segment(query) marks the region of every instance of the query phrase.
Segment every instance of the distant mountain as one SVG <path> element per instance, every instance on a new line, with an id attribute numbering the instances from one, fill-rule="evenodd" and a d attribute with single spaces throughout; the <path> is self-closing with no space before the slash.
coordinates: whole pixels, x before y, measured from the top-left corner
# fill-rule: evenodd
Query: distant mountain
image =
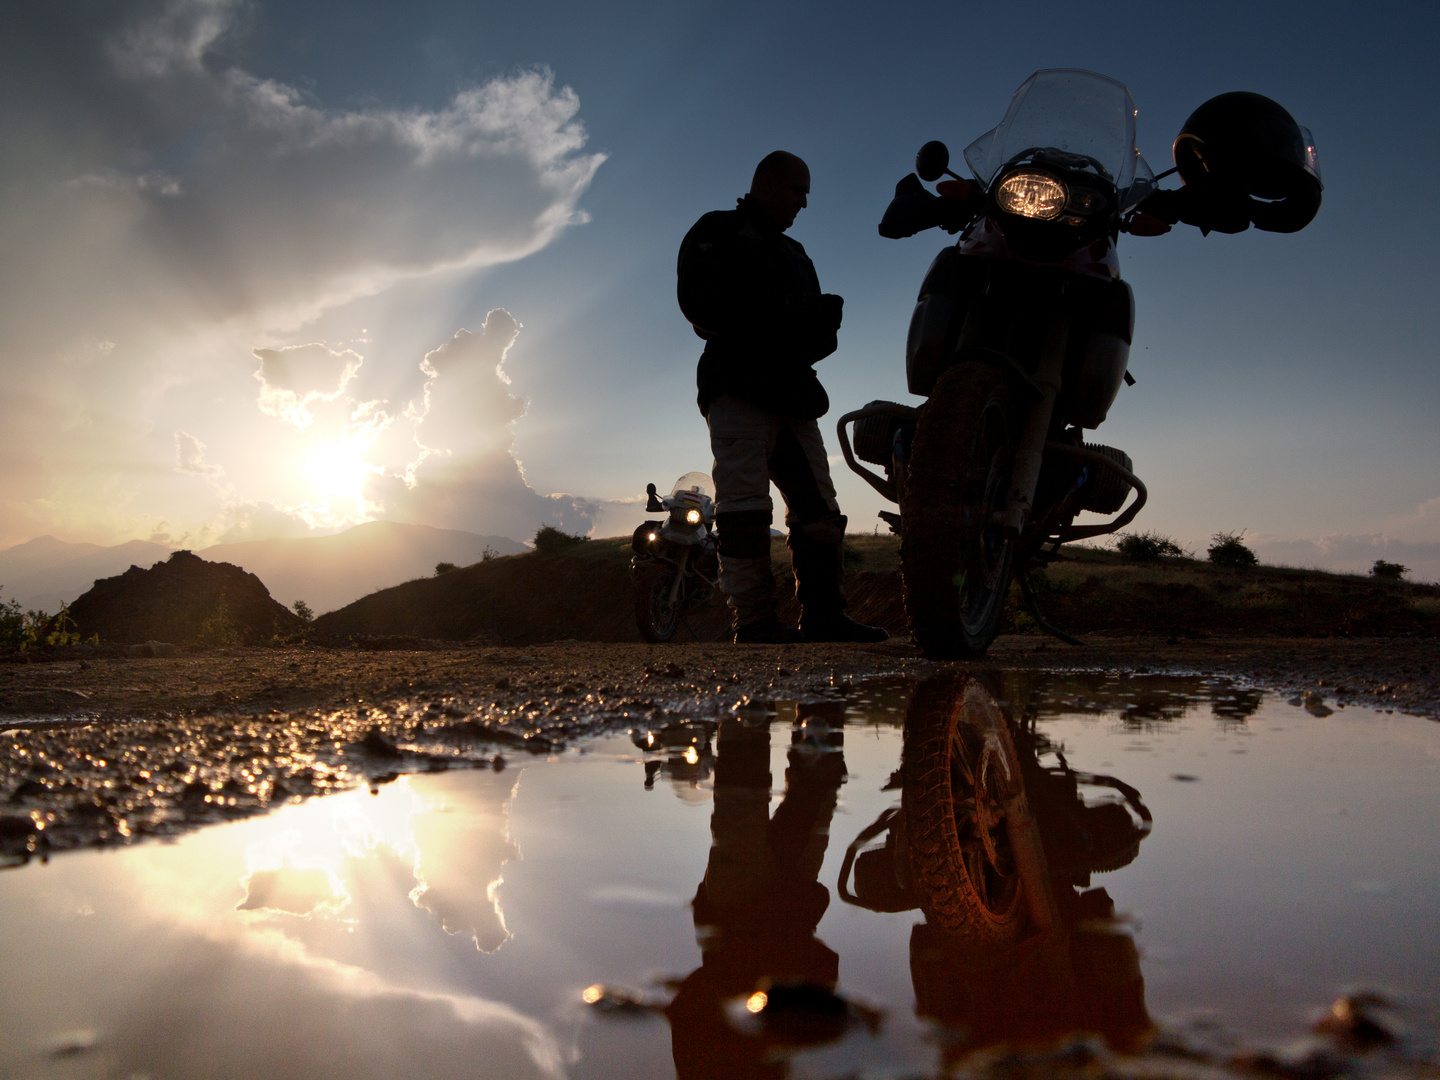
<path id="1" fill-rule="evenodd" d="M 517 554 L 528 549 L 510 538 L 415 525 L 379 521 L 362 524 L 332 536 L 291 539 L 257 540 L 215 545 L 195 553 L 208 561 L 233 563 L 258 576 L 275 599 L 289 607 L 296 600 L 304 600 L 317 614 L 333 610 L 376 591 L 420 577 L 433 577 L 437 563 L 448 562 L 462 567 L 481 561 L 487 547 L 501 555 Z"/>
<path id="2" fill-rule="evenodd" d="M 207 561 L 232 563 L 259 577 L 275 599 L 287 607 L 302 598 L 317 614 L 338 608 L 370 593 L 419 577 L 432 577 L 437 563 L 448 562 L 462 567 L 481 561 L 487 547 L 501 555 L 517 554 L 528 549 L 510 538 L 390 522 L 369 522 L 332 536 L 248 541 L 214 545 L 195 553 Z M 38 608 L 52 613 L 89 590 L 96 580 L 123 574 L 132 564 L 145 568 L 171 557 L 171 547 L 139 540 L 114 546 L 68 543 L 47 535 L 0 551 L 0 600 L 16 599 L 27 609 Z"/>
<path id="3" fill-rule="evenodd" d="M 27 609 L 38 609 L 52 613 L 90 589 L 96 580 L 121 574 L 134 564 L 146 569 L 157 561 L 168 558 L 172 549 L 161 544 L 137 540 L 109 547 L 85 543 L 67 543 L 48 535 L 0 551 L 0 600 L 14 599 Z"/>

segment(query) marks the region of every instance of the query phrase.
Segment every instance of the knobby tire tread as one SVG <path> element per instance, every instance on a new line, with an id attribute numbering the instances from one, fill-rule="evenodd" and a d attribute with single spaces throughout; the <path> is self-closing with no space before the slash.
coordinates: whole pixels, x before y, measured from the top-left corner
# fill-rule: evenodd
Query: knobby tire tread
<path id="1" fill-rule="evenodd" d="M 1026 930 L 1026 908 L 1023 881 L 1008 911 L 998 916 L 987 909 L 965 869 L 954 809 L 954 794 L 951 783 L 951 758 L 956 725 L 966 722 L 962 702 L 968 676 L 939 676 L 918 687 L 906 720 L 904 762 L 905 775 L 902 802 L 912 877 L 926 921 L 948 934 L 968 942 L 992 946 L 1014 943 Z M 1010 768 L 1019 776 L 1019 761 L 1003 717 L 994 726 Z"/>
<path id="2" fill-rule="evenodd" d="M 999 611 L 979 640 L 967 640 L 960 615 L 957 579 L 964 557 L 965 545 L 977 543 L 974 522 L 966 523 L 964 509 L 967 473 L 986 407 L 997 396 L 1009 412 L 1008 374 L 992 364 L 968 361 L 943 372 L 923 409 L 912 443 L 902 507 L 901 572 L 904 603 L 915 644 L 931 659 L 963 659 L 983 656 L 998 630 Z M 1007 591 L 1011 572 L 1008 567 L 1000 591 Z M 1009 435 L 1013 443 L 1013 420 Z"/>
<path id="3" fill-rule="evenodd" d="M 673 583 L 677 567 L 663 560 L 656 560 L 637 571 L 635 579 L 635 617 L 638 630 L 645 640 L 652 643 L 665 643 L 671 640 L 678 629 L 684 597 L 682 592 L 675 614 L 668 627 L 657 624 L 656 589 L 662 587 L 668 592 Z"/>

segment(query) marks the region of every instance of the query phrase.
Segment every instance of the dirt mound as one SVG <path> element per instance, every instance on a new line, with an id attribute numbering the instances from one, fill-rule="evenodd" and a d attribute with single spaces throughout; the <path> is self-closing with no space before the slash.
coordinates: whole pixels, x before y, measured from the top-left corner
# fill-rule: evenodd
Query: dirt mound
<path id="1" fill-rule="evenodd" d="M 1042 609 L 1052 623 L 1074 633 L 1160 633 L 1165 635 L 1322 637 L 1432 635 L 1440 631 L 1440 586 L 1266 566 L 1236 570 L 1185 559 L 1135 563 L 1109 551 L 1073 548 L 1067 558 L 1035 576 Z M 634 622 L 628 539 L 592 540 L 552 554 L 536 552 L 490 560 L 437 577 L 416 580 L 379 592 L 317 619 L 313 626 L 323 638 L 360 643 L 383 638 L 432 639 L 522 645 L 567 639 L 616 642 L 640 640 Z M 907 637 L 895 537 L 847 537 L 847 595 L 853 617 Z M 690 614 L 675 640 L 719 641 L 728 637 L 728 610 L 717 600 Z M 1008 602 L 1003 632 L 1039 633 L 1014 587 Z M 777 540 L 772 549 L 779 596 L 794 594 L 787 549 Z M 781 603 L 779 614 L 793 624 L 800 612 L 793 598 Z"/>
<path id="2" fill-rule="evenodd" d="M 593 540 L 556 554 L 531 553 L 489 560 L 439 576 L 416 580 L 379 592 L 316 619 L 313 625 L 317 635 L 333 640 L 397 637 L 475 641 L 504 645 L 523 645 L 560 640 L 629 642 L 641 640 L 634 619 L 634 593 L 629 567 L 629 539 Z M 853 574 L 847 583 L 852 615 L 899 633 L 905 626 L 895 573 L 862 573 Z M 729 637 L 729 611 L 718 597 L 688 615 L 675 640 L 723 641 Z M 783 546 L 775 545 L 778 592 L 783 596 L 794 591 Z M 793 600 L 781 604 L 780 615 L 794 622 L 800 613 Z"/>
<path id="3" fill-rule="evenodd" d="M 476 640 L 494 644 L 519 645 L 569 638 L 594 641 L 640 641 L 634 621 L 632 591 L 627 557 L 608 541 L 584 543 L 574 554 L 549 555 L 531 553 L 488 560 L 438 576 L 415 580 L 381 591 L 317 618 L 313 624 L 316 635 L 329 639 L 408 637 L 425 639 Z M 718 612 L 714 610 L 690 617 L 691 626 L 711 640 L 719 636 L 708 624 Z"/>
<path id="4" fill-rule="evenodd" d="M 183 549 L 147 570 L 134 566 L 121 575 L 99 580 L 69 608 L 81 637 L 96 635 L 104 642 L 128 644 L 151 641 L 212 645 L 255 644 L 303 630 L 305 623 L 273 599 L 259 578 L 232 564 L 208 562 Z"/>

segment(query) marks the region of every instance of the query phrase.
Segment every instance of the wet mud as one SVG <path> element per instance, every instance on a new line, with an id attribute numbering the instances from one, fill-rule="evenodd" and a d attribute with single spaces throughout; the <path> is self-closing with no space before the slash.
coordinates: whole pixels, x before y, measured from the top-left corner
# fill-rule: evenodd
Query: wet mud
<path id="1" fill-rule="evenodd" d="M 1440 850 L 1426 825 L 1440 806 L 1440 730 L 1432 721 L 1231 676 L 1043 670 L 1016 654 L 1009 665 L 934 666 L 882 649 L 832 665 L 825 650 L 734 651 L 659 651 L 605 656 L 604 680 L 581 695 L 584 656 L 561 644 L 547 665 L 543 651 L 379 656 L 362 693 L 319 710 L 13 728 L 5 736 L 15 750 L 81 732 L 148 732 L 116 757 L 73 767 L 132 776 L 137 819 L 173 840 L 65 855 L 0 874 L 0 922 L 26 928 L 0 962 L 0 1020 L 15 1036 L 0 1062 L 24 1075 L 473 1075 L 477 1062 L 512 1076 L 996 1077 L 1435 1077 L 1440 1071 L 1440 955 L 1433 943 Z M 178 773 L 135 766 L 158 753 L 166 726 Z M 445 694 L 393 681 L 417 671 L 450 687 Z M 152 822 L 145 805 L 177 808 Z"/>
<path id="2" fill-rule="evenodd" d="M 563 642 L 526 648 L 470 647 L 411 640 L 373 648 L 238 648 L 137 657 L 72 650 L 41 658 L 13 656 L 0 665 L 0 854 L 10 863 L 74 847 L 121 844 L 264 811 L 287 801 L 383 782 L 397 775 L 459 767 L 503 768 L 513 757 L 550 754 L 587 738 L 658 719 L 729 715 L 745 705 L 775 699 L 842 700 L 858 680 L 884 674 L 917 680 L 940 670 L 965 670 L 966 664 L 930 664 L 903 641 L 865 647 L 820 645 L 768 647 L 698 644 L 660 646 Z M 1275 639 L 1192 642 L 1136 638 L 1097 639 L 1082 650 L 1031 637 L 1009 637 L 996 644 L 990 661 L 1005 669 L 1198 674 L 1234 688 L 1238 709 L 1255 689 L 1270 688 L 1316 712 L 1356 705 L 1440 718 L 1440 660 L 1430 639 Z"/>

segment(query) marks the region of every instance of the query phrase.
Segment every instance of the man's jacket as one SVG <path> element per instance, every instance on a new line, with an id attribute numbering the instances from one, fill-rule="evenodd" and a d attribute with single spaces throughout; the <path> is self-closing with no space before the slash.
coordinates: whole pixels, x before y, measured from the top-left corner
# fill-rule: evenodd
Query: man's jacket
<path id="1" fill-rule="evenodd" d="M 841 309 L 841 298 L 821 295 L 815 268 L 800 244 L 787 236 L 747 196 L 740 199 L 736 210 L 707 213 L 692 227 L 681 245 L 678 262 L 678 297 L 681 310 L 706 344 L 697 369 L 698 403 L 704 415 L 714 399 L 729 392 L 766 411 L 808 420 L 825 414 L 830 402 L 811 365 L 836 351 Z"/>

